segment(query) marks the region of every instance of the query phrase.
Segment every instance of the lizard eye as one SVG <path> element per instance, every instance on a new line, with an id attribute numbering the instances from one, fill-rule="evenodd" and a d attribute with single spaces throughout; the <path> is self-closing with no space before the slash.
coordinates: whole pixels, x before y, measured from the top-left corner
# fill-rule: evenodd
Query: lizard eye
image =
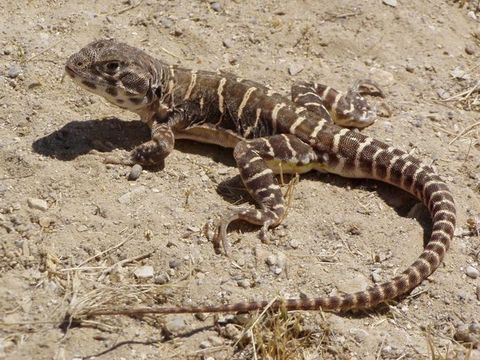
<path id="1" fill-rule="evenodd" d="M 119 69 L 120 65 L 120 63 L 116 61 L 110 61 L 112 62 L 108 62 L 105 66 L 106 71 L 110 73 L 114 73 L 115 72 Z"/>

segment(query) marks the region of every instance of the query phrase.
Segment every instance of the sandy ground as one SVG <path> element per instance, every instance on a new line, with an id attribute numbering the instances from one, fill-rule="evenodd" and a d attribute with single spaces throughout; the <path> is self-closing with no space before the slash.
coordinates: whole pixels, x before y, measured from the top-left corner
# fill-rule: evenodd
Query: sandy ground
<path id="1" fill-rule="evenodd" d="M 240 224 L 231 228 L 232 257 L 218 256 L 202 230 L 207 221 L 215 220 L 233 204 L 250 201 L 239 182 L 230 150 L 189 142 L 178 142 L 163 171 L 144 171 L 137 181 L 127 181 L 129 168 L 105 165 L 92 151 L 128 150 L 148 138 L 148 131 L 131 115 L 80 89 L 62 75 L 66 57 L 94 39 L 114 36 L 167 61 L 198 69 L 222 69 L 269 84 L 286 94 L 294 80 L 313 80 L 345 90 L 360 78 L 376 79 L 386 93 L 385 100 L 372 99 L 385 116 L 364 132 L 433 163 L 453 190 L 458 209 L 457 235 L 443 265 L 408 297 L 390 307 L 364 313 L 342 315 L 313 313 L 296 313 L 283 322 L 294 321 L 305 331 L 286 330 L 283 358 L 314 359 L 419 359 L 433 357 L 430 345 L 445 358 L 468 358 L 466 340 L 478 340 L 480 316 L 480 246 L 477 227 L 480 210 L 480 158 L 479 93 L 474 87 L 479 80 L 480 26 L 474 4 L 423 0 L 411 2 L 399 0 L 395 8 L 379 1 L 227 1 L 212 4 L 206 1 L 1 1 L 0 5 L 0 333 L 0 357 L 12 359 L 71 359 L 96 357 L 103 359 L 254 359 L 252 341 L 233 345 L 242 328 L 237 317 L 180 315 L 135 317 L 107 316 L 62 324 L 65 316 L 99 304 L 212 304 L 254 299 L 324 295 L 336 291 L 352 291 L 392 277 L 416 259 L 431 228 L 426 210 L 403 192 L 373 181 L 343 179 L 332 175 L 308 174 L 295 187 L 287 220 L 273 232 L 270 244 L 260 243 L 256 227 Z M 255 328 L 253 339 L 260 358 L 267 358 L 269 322 Z M 480 359 L 478 349 L 470 357 Z"/>

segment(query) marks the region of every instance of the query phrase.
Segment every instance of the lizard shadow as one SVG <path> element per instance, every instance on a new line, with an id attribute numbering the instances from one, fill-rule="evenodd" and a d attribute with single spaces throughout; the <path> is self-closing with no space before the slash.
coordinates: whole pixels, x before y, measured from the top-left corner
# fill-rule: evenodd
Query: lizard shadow
<path id="1" fill-rule="evenodd" d="M 365 191 L 375 194 L 383 200 L 386 205 L 392 208 L 401 217 L 407 217 L 414 218 L 420 225 L 423 229 L 423 237 L 424 247 L 428 242 L 431 235 L 431 229 L 432 223 L 430 215 L 427 208 L 414 197 L 406 192 L 389 184 L 374 180 L 345 178 L 332 174 L 322 174 L 311 172 L 306 174 L 301 175 L 300 181 L 305 180 L 309 180 L 331 185 L 340 188 L 360 188 Z M 236 175 L 219 183 L 217 191 L 225 200 L 233 204 L 251 204 L 252 207 L 254 203 L 249 194 L 243 186 L 240 176 Z M 234 229 L 237 227 L 233 224 L 228 229 Z M 283 177 L 288 181 L 290 174 Z M 250 229 L 257 229 L 259 228 L 251 225 Z"/>
<path id="2" fill-rule="evenodd" d="M 107 118 L 88 120 L 74 120 L 49 134 L 34 141 L 32 145 L 33 152 L 63 161 L 69 161 L 95 150 L 105 153 L 117 149 L 130 151 L 136 146 L 150 139 L 150 131 L 147 125 L 139 121 L 127 121 L 112 117 Z M 418 201 L 407 193 L 390 185 L 378 181 L 363 179 L 349 179 L 330 174 L 320 174 L 313 172 L 302 175 L 302 180 L 320 181 L 339 188 L 361 188 L 376 194 L 389 206 L 393 207 L 399 216 L 406 217 L 411 212 L 424 229 L 424 244 L 428 241 L 431 229 L 431 222 L 428 212 L 425 208 L 411 210 Z M 229 167 L 235 167 L 235 162 L 232 156 L 231 149 L 225 149 L 218 146 L 186 140 L 178 140 L 174 147 L 181 152 L 195 154 L 211 158 L 215 161 Z M 235 205 L 252 203 L 250 196 L 244 187 L 238 175 L 220 182 L 217 187 L 217 192 L 226 201 Z M 236 222 L 229 227 L 230 231 L 240 229 L 247 231 L 257 231 L 259 227 L 241 222 Z M 160 168 L 150 168 L 151 171 L 156 171 Z"/>
<path id="3" fill-rule="evenodd" d="M 131 121 L 127 121 L 112 117 L 102 119 L 82 120 L 74 120 L 68 123 L 61 128 L 55 131 L 34 141 L 32 144 L 33 151 L 41 155 L 64 161 L 71 161 L 82 155 L 88 154 L 93 150 L 107 153 L 116 149 L 130 151 L 136 146 L 150 140 L 150 130 L 147 125 L 137 120 Z M 234 166 L 234 160 L 229 158 L 228 151 L 218 151 L 219 147 L 186 140 L 177 140 L 175 146 L 176 149 L 183 152 L 202 155 L 229 166 Z M 153 171 L 160 170 L 156 167 L 148 169 Z"/>

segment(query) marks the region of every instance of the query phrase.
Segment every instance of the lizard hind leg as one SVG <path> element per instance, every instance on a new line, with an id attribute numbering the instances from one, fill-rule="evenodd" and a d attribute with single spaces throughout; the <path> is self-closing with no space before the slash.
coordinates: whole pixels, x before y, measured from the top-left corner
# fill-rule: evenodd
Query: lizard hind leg
<path id="1" fill-rule="evenodd" d="M 285 214 L 285 206 L 282 192 L 274 174 L 282 171 L 286 173 L 300 173 L 308 171 L 314 168 L 317 155 L 311 147 L 293 135 L 276 135 L 269 137 L 242 141 L 237 144 L 234 150 L 234 155 L 243 183 L 254 200 L 258 204 L 258 208 L 250 207 L 240 207 L 234 210 L 220 221 L 214 239 L 214 244 L 218 247 L 223 247 L 224 251 L 228 253 L 228 245 L 226 238 L 228 225 L 233 221 L 242 220 L 255 225 L 261 225 L 260 236 L 262 241 L 268 240 L 268 229 L 280 224 Z"/>
<path id="2" fill-rule="evenodd" d="M 376 118 L 376 111 L 374 107 L 370 106 L 366 100 L 362 95 L 380 96 L 383 97 L 383 92 L 377 84 L 370 80 L 358 80 L 347 93 L 342 93 L 328 86 L 316 83 L 301 82 L 293 84 L 291 89 L 292 99 L 298 106 L 303 106 L 310 111 L 316 113 L 326 120 L 332 119 L 336 124 L 344 127 L 363 128 L 372 124 Z"/>

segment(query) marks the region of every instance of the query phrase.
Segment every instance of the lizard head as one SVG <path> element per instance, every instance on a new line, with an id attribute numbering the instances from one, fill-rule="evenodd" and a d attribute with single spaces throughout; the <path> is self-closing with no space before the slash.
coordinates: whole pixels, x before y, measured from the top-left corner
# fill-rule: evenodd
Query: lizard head
<path id="1" fill-rule="evenodd" d="M 65 70 L 75 83 L 89 91 L 101 96 L 110 102 L 127 109 L 137 111 L 153 101 L 161 88 L 157 83 L 157 71 L 155 67 L 155 60 L 144 52 L 129 45 L 112 40 L 99 40 L 88 44 L 78 52 L 70 56 L 65 66 Z"/>

